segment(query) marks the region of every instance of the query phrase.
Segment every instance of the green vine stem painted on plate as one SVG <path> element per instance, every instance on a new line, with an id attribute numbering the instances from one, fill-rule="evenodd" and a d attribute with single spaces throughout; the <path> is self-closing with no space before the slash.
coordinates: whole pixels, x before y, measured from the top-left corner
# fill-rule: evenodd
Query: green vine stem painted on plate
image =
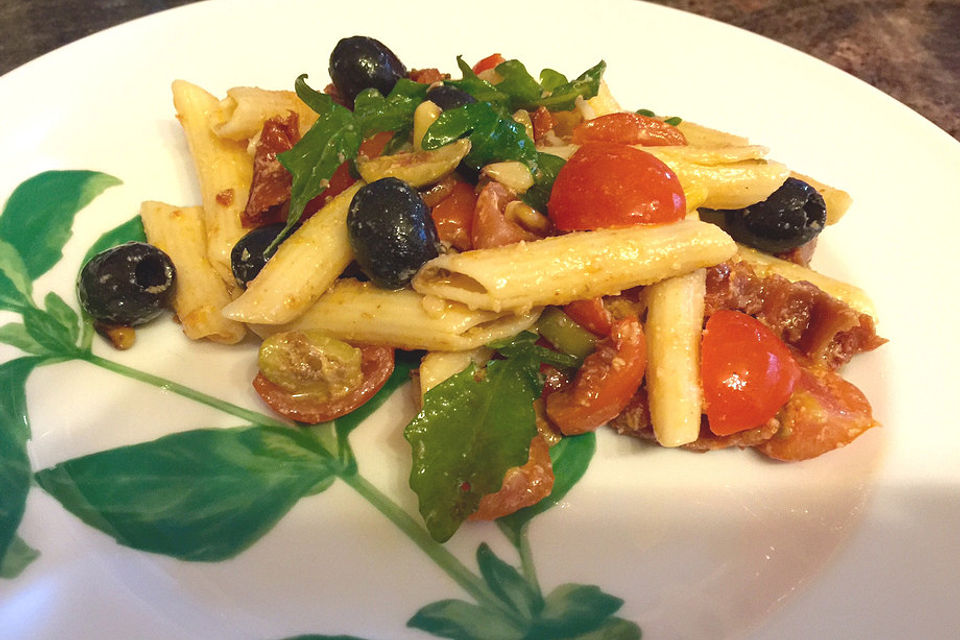
<path id="1" fill-rule="evenodd" d="M 32 283 L 61 260 L 76 214 L 107 188 L 120 184 L 117 178 L 93 171 L 51 171 L 29 178 L 10 195 L 0 216 L 0 310 L 20 316 L 20 321 L 0 325 L 0 341 L 24 353 L 0 365 L 0 579 L 16 579 L 41 553 L 18 535 L 30 488 L 34 482 L 74 515 L 128 547 L 191 561 L 219 561 L 238 555 L 268 532 L 300 498 L 321 493 L 339 479 L 377 510 L 457 584 L 472 600 L 447 599 L 425 605 L 406 624 L 435 636 L 467 640 L 510 640 L 564 638 L 584 640 L 632 640 L 641 637 L 638 625 L 614 616 L 624 602 L 592 585 L 563 584 L 544 594 L 538 579 L 528 529 L 533 518 L 561 500 L 585 472 L 596 447 L 593 434 L 564 439 L 550 450 L 557 481 L 549 498 L 496 522 L 516 551 L 519 567 L 502 560 L 484 543 L 476 550 L 476 572 L 433 538 L 421 521 L 409 514 L 362 475 L 348 436 L 407 379 L 415 362 L 402 354 L 391 379 L 374 399 L 350 415 L 320 426 L 299 427 L 208 395 L 181 384 L 94 354 L 92 321 L 51 291 L 37 305 Z M 80 457 L 33 472 L 26 447 L 31 435 L 25 387 L 32 370 L 67 361 L 80 361 L 178 395 L 241 420 L 242 427 L 197 429 Z M 99 237 L 84 259 L 121 242 L 145 239 L 137 216 Z M 307 635 L 298 639 L 350 640 L 351 636 Z"/>

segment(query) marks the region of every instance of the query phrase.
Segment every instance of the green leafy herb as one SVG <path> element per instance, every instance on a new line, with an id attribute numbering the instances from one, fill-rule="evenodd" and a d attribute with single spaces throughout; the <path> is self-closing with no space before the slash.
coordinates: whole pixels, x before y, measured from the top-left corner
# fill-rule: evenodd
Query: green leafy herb
<path id="1" fill-rule="evenodd" d="M 407 426 L 404 433 L 413 450 L 413 465 L 409 483 L 419 498 L 420 510 L 428 530 L 434 539 L 445 542 L 477 507 L 482 496 L 500 489 L 505 472 L 510 468 L 524 464 L 528 459 L 530 443 L 537 432 L 533 401 L 539 394 L 541 386 L 538 373 L 539 358 L 533 349 L 519 350 L 505 359 L 492 361 L 481 371 L 472 366 L 430 390 L 425 396 L 423 409 Z"/>
<path id="2" fill-rule="evenodd" d="M 670 117 L 664 120 L 665 123 L 674 126 L 678 126 L 682 122 L 682 118 L 676 116 Z"/>
<path id="3" fill-rule="evenodd" d="M 581 361 L 574 356 L 556 351 L 536 344 L 539 335 L 529 331 L 523 331 L 515 336 L 501 340 L 491 342 L 487 346 L 507 356 L 523 355 L 531 351 L 540 362 L 563 368 L 577 367 Z"/>
<path id="4" fill-rule="evenodd" d="M 546 68 L 541 71 L 540 78 L 540 82 L 542 89 L 548 92 L 552 92 L 568 83 L 567 77 L 563 74 L 553 69 Z"/>
<path id="5" fill-rule="evenodd" d="M 508 116 L 504 117 L 487 102 L 476 102 L 442 112 L 435 122 L 427 130 L 421 143 L 424 149 L 436 149 L 465 136 L 471 141 L 471 149 L 463 163 L 477 170 L 491 162 L 513 160 L 524 162 L 535 174 L 538 170 L 538 155 L 533 140 L 528 137 L 523 126 Z"/>
<path id="6" fill-rule="evenodd" d="M 549 93 L 536 102 L 538 106 L 543 106 L 551 110 L 568 110 L 573 108 L 578 97 L 588 99 L 597 95 L 602 77 L 607 64 L 602 60 L 573 80 L 559 86 L 554 87 Z"/>
<path id="7" fill-rule="evenodd" d="M 373 134 L 386 131 L 397 131 L 398 137 L 406 138 L 412 129 L 413 115 L 418 105 L 425 100 L 428 86 L 406 79 L 400 79 L 386 98 L 378 90 L 371 88 L 362 91 L 355 99 L 353 114 L 360 128 L 362 137 L 366 138 Z"/>
<path id="8" fill-rule="evenodd" d="M 663 121 L 667 124 L 674 126 L 678 126 L 683 120 L 679 116 L 674 116 L 663 119 Z M 652 117 L 654 118 L 659 117 L 654 111 L 647 109 L 639 109 L 634 112 L 645 117 Z"/>
<path id="9" fill-rule="evenodd" d="M 470 94 L 479 102 L 485 102 L 497 108 L 503 116 L 509 115 L 508 106 L 510 102 L 510 96 L 491 83 L 478 77 L 472 70 L 469 64 L 464 61 L 462 57 L 458 55 L 457 63 L 462 75 L 462 80 L 449 80 L 444 83 L 460 89 Z"/>
<path id="10" fill-rule="evenodd" d="M 122 447 L 70 460 L 34 474 L 38 483 L 67 509 L 88 524 L 108 534 L 126 546 L 195 561 L 213 561 L 232 557 L 261 537 L 302 497 L 335 472 L 333 460 L 311 435 L 294 429 L 273 427 L 250 427 L 229 429 L 202 429 L 169 435 L 150 442 Z"/>
<path id="11" fill-rule="evenodd" d="M 525 203 L 538 211 L 543 212 L 547 211 L 552 188 L 557 175 L 566 162 L 564 158 L 548 153 L 538 152 L 538 172 L 534 174 L 534 185 L 523 194 L 522 199 Z"/>
<path id="12" fill-rule="evenodd" d="M 523 64 L 516 59 L 503 62 L 496 67 L 496 71 L 503 79 L 495 86 L 498 91 L 505 93 L 509 96 L 509 107 L 511 111 L 518 109 L 536 109 L 544 91 L 540 83 L 535 80 L 528 72 Z"/>

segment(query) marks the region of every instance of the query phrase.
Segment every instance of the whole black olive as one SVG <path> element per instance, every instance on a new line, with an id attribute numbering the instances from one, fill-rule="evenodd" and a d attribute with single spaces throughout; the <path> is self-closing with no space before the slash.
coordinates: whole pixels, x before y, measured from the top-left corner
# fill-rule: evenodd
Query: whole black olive
<path id="1" fill-rule="evenodd" d="M 353 36 L 339 41 L 331 53 L 329 64 L 329 74 L 334 84 L 342 96 L 352 103 L 357 94 L 367 88 L 376 88 L 385 96 L 391 91 L 398 80 L 407 75 L 407 69 L 392 51 L 379 41 L 365 36 Z"/>
<path id="2" fill-rule="evenodd" d="M 439 255 L 441 246 L 429 208 L 416 190 L 405 182 L 396 178 L 387 177 L 363 186 L 352 199 L 347 216 L 347 225 L 349 240 L 357 262 L 377 286 L 396 290 L 406 285 L 425 262 Z"/>
<path id="3" fill-rule="evenodd" d="M 158 316 L 168 304 L 173 292 L 176 274 L 175 268 L 167 254 L 153 246 L 143 242 L 129 242 L 100 252 L 84 265 L 78 277 L 77 290 L 79 301 L 84 310 L 97 321 L 116 325 L 133 326 L 145 323 Z"/>
<path id="4" fill-rule="evenodd" d="M 238 241 L 231 252 L 231 268 L 234 276 L 239 286 L 245 289 L 250 281 L 256 277 L 267 262 L 264 253 L 285 227 L 285 223 L 276 223 L 256 228 L 249 232 Z"/>
<path id="5" fill-rule="evenodd" d="M 477 101 L 474 97 L 465 91 L 450 85 L 439 85 L 429 89 L 426 95 L 427 99 L 431 101 L 442 109 L 447 110 L 466 105 Z"/>
<path id="6" fill-rule="evenodd" d="M 720 211 L 724 218 L 723 227 L 736 241 L 769 253 L 784 252 L 809 242 L 822 231 L 826 221 L 826 207 L 823 197 L 809 184 L 799 179 L 788 178 L 783 185 L 762 202 L 737 210 Z"/>

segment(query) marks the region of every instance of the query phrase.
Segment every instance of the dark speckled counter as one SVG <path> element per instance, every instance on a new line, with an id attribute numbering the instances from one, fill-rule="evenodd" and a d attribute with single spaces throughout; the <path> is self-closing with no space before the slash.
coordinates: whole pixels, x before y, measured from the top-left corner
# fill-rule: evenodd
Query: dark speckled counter
<path id="1" fill-rule="evenodd" d="M 824 1 L 754 0 L 667 0 L 658 3 L 710 17 L 761 34 L 817 57 L 863 79 L 920 113 L 960 140 L 960 0 L 828 0 Z M 168 8 L 188 4 L 192 0 L 3 0 L 0 4 L 0 75 L 46 52 L 84 36 L 125 21 Z"/>

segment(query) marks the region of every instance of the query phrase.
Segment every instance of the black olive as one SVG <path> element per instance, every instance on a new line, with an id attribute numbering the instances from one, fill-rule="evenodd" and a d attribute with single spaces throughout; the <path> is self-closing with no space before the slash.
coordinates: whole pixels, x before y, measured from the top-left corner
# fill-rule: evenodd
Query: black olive
<path id="1" fill-rule="evenodd" d="M 396 178 L 387 177 L 363 186 L 352 199 L 347 216 L 348 235 L 357 262 L 377 286 L 396 290 L 406 285 L 425 262 L 439 255 L 441 246 L 429 208 L 416 190 L 405 182 Z"/>
<path id="2" fill-rule="evenodd" d="M 167 305 L 173 292 L 176 274 L 175 268 L 167 254 L 153 246 L 143 242 L 129 242 L 98 253 L 82 269 L 77 280 L 77 291 L 80 304 L 87 313 L 97 321 L 116 325 L 133 326 L 145 323 L 158 316 Z"/>
<path id="3" fill-rule="evenodd" d="M 429 100 L 444 110 L 448 110 L 476 102 L 476 99 L 469 93 L 453 86 L 447 85 L 440 85 L 430 88 L 426 95 Z"/>
<path id="4" fill-rule="evenodd" d="M 798 179 L 788 178 L 785 183 L 764 201 L 742 209 L 720 211 L 724 218 L 723 227 L 736 241 L 769 253 L 784 252 L 809 242 L 822 231 L 826 221 L 826 207 L 823 197 L 810 185 Z"/>
<path id="5" fill-rule="evenodd" d="M 276 223 L 256 228 L 249 232 L 237 242 L 231 252 L 231 266 L 233 274 L 239 286 L 245 289 L 249 282 L 253 280 L 262 269 L 268 260 L 263 254 L 285 227 L 285 223 Z"/>
<path id="6" fill-rule="evenodd" d="M 379 41 L 365 36 L 353 36 L 339 41 L 331 53 L 329 64 L 329 74 L 340 94 L 352 103 L 355 97 L 364 89 L 375 88 L 385 96 L 391 91 L 398 80 L 407 75 L 407 69 L 392 51 Z"/>

